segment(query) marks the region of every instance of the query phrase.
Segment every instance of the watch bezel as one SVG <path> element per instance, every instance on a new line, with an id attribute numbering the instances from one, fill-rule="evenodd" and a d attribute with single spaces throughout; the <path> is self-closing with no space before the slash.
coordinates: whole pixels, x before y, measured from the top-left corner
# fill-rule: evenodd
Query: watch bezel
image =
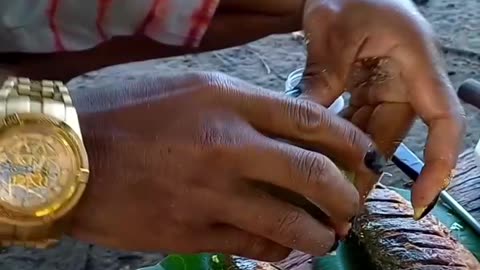
<path id="1" fill-rule="evenodd" d="M 88 156 L 81 137 L 67 123 L 48 115 L 37 113 L 14 113 L 0 119 L 0 136 L 9 130 L 22 126 L 31 125 L 41 125 L 47 129 L 55 130 L 55 135 L 60 137 L 63 141 L 67 143 L 74 155 L 73 159 L 76 164 L 75 170 L 73 174 L 75 177 L 68 188 L 72 188 L 72 193 L 56 204 L 46 208 L 41 215 L 21 213 L 13 210 L 7 207 L 0 200 L 0 223 L 4 223 L 19 226 L 36 226 L 50 223 L 63 217 L 72 210 L 79 201 L 85 190 L 89 175 L 89 171 Z"/>

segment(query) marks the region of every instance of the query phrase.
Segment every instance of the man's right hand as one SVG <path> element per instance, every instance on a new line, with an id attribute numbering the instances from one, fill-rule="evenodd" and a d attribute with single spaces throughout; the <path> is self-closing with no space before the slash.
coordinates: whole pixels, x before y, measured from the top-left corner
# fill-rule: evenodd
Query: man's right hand
<path id="1" fill-rule="evenodd" d="M 283 259 L 293 249 L 316 255 L 323 255 L 331 250 L 338 236 L 344 236 L 359 207 L 359 196 L 355 188 L 331 160 L 351 171 L 369 171 L 362 162 L 371 142 L 367 136 L 348 122 L 330 113 L 327 109 L 310 101 L 290 98 L 220 74 L 201 73 L 169 77 L 145 77 L 132 81 L 116 81 L 95 92 L 73 91 L 74 102 L 79 112 L 84 139 L 89 153 L 92 174 L 85 194 L 76 210 L 72 235 L 76 238 L 108 247 L 126 250 L 188 253 L 195 252 L 219 252 L 270 261 Z M 261 188 L 259 183 L 283 188 L 306 198 L 321 210 L 328 219 L 320 220 L 313 217 L 305 210 Z"/>

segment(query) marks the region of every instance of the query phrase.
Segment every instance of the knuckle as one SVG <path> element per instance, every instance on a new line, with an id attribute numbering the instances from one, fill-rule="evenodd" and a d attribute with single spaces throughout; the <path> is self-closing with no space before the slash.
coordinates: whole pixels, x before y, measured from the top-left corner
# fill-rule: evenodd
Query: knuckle
<path id="1" fill-rule="evenodd" d="M 198 76 L 199 82 L 203 88 L 205 88 L 218 92 L 222 92 L 222 93 L 231 88 L 232 88 L 232 83 L 233 79 L 228 75 L 220 72 L 199 72 L 197 76 Z"/>
<path id="2" fill-rule="evenodd" d="M 289 99 L 286 105 L 287 115 L 295 121 L 297 130 L 301 132 L 309 132 L 313 131 L 318 130 L 318 128 L 328 123 L 328 119 L 326 111 L 323 107 L 308 100 L 300 99 Z"/>
<path id="3" fill-rule="evenodd" d="M 354 149 L 359 145 L 368 145 L 369 142 L 365 141 L 367 137 L 363 134 L 362 134 L 360 130 L 352 126 L 347 125 L 343 128 L 344 132 L 345 142 L 349 147 Z"/>
<path id="4" fill-rule="evenodd" d="M 196 147 L 198 151 L 196 151 L 203 159 L 211 162 L 215 161 L 219 161 L 224 158 L 228 151 L 231 139 L 229 134 L 224 132 L 221 128 L 216 127 L 212 127 L 208 125 L 202 127 L 199 133 L 193 142 Z"/>
<path id="5" fill-rule="evenodd" d="M 279 238 L 283 240 L 283 244 L 287 244 L 295 243 L 298 237 L 296 229 L 301 222 L 304 217 L 305 213 L 304 213 L 299 209 L 292 209 L 287 211 L 278 221 L 278 223 L 276 226 L 276 233 Z"/>
<path id="6" fill-rule="evenodd" d="M 211 83 L 210 84 L 209 76 L 208 72 L 191 72 L 189 73 L 183 74 L 183 77 L 186 78 L 186 82 L 187 80 L 189 86 L 193 86 L 197 87 L 202 90 L 203 90 L 208 87 Z"/>
<path id="7" fill-rule="evenodd" d="M 292 179 L 301 179 L 301 183 L 306 185 L 309 191 L 313 187 L 338 191 L 345 196 L 344 203 L 340 206 L 335 207 L 342 210 L 335 214 L 347 219 L 347 220 L 356 215 L 359 207 L 359 195 L 354 185 L 350 184 L 343 173 L 341 172 L 331 160 L 324 156 L 312 152 L 304 151 L 299 156 L 297 160 L 297 172 L 292 175 Z"/>
<path id="8" fill-rule="evenodd" d="M 212 148 L 216 149 L 221 145 L 223 145 L 225 140 L 225 136 L 221 130 L 217 128 L 209 126 L 210 125 L 206 125 L 201 128 L 201 130 L 197 140 L 198 141 L 197 143 L 203 147 L 201 148 L 206 148 L 210 149 Z"/>
<path id="9" fill-rule="evenodd" d="M 253 140 L 256 140 L 250 132 L 249 126 L 242 122 L 238 122 L 234 129 L 232 129 L 231 121 L 227 124 L 227 120 L 218 122 L 212 125 L 212 118 L 208 118 L 202 123 L 200 129 L 193 138 L 193 142 L 192 143 L 195 149 L 195 153 L 202 160 L 211 164 L 221 165 L 226 169 L 237 169 L 245 165 L 242 160 L 242 159 L 246 154 L 247 149 L 251 149 Z M 241 130 L 237 129 L 241 126 Z"/>
<path id="10" fill-rule="evenodd" d="M 347 161 L 344 165 L 349 166 L 353 166 L 353 164 L 349 164 L 348 160 L 354 160 L 356 161 L 363 160 L 365 154 L 363 149 L 367 149 L 373 143 L 370 137 L 365 133 L 355 126 L 349 123 L 345 124 L 341 122 L 337 122 L 335 127 L 332 127 L 333 132 L 333 136 L 337 137 L 337 143 L 340 144 L 341 143 L 343 149 L 349 149 L 351 154 L 347 160 L 343 160 L 344 162 Z"/>
<path id="11" fill-rule="evenodd" d="M 203 71 L 199 71 L 191 74 L 192 82 L 198 83 L 199 84 L 203 86 L 214 85 L 221 78 L 226 76 L 226 75 L 220 72 Z"/>
<path id="12" fill-rule="evenodd" d="M 302 153 L 298 155 L 297 161 L 296 168 L 303 177 L 302 178 L 303 182 L 308 185 L 318 183 L 321 179 L 327 169 L 328 165 L 327 159 L 322 156 L 316 154 L 312 152 L 306 151 L 302 151 Z"/>
<path id="13" fill-rule="evenodd" d="M 189 86 L 198 91 L 194 91 L 198 96 L 195 98 L 199 101 L 200 97 L 207 98 L 208 101 L 213 101 L 225 94 L 226 90 L 228 89 L 229 83 L 229 76 L 220 72 L 212 72 L 200 71 L 191 73 L 184 75 L 188 77 L 188 82 Z"/>
<path id="14" fill-rule="evenodd" d="M 199 72 L 196 76 L 198 81 L 196 87 L 202 91 L 198 94 L 207 99 L 207 103 L 208 102 L 218 105 L 219 104 L 227 104 L 231 105 L 240 99 L 244 98 L 246 93 L 249 93 L 249 91 L 244 91 L 245 88 L 250 88 L 251 86 L 247 85 L 239 79 L 235 78 L 223 73 L 219 72 Z"/>

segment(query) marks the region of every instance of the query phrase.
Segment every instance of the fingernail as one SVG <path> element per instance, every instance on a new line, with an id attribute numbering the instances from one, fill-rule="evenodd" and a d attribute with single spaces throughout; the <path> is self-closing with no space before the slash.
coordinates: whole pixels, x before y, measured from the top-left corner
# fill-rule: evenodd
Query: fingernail
<path id="1" fill-rule="evenodd" d="M 437 195 L 437 196 L 427 207 L 419 208 L 414 208 L 414 218 L 415 220 L 419 220 L 423 218 L 430 213 L 437 203 L 439 199 L 439 195 Z"/>
<path id="2" fill-rule="evenodd" d="M 449 175 L 444 179 L 442 187 L 442 190 L 444 190 L 448 188 L 451 182 L 456 174 L 456 170 L 454 169 L 452 169 Z"/>
<path id="3" fill-rule="evenodd" d="M 385 158 L 375 149 L 371 148 L 367 152 L 364 158 L 364 162 L 365 166 L 374 172 L 375 174 L 380 175 L 383 173 L 383 169 L 387 163 Z"/>
<path id="4" fill-rule="evenodd" d="M 423 213 L 425 212 L 426 208 L 427 207 L 423 207 L 419 208 L 414 208 L 414 217 L 413 215 L 414 220 L 419 220 L 423 217 L 424 217 Z"/>

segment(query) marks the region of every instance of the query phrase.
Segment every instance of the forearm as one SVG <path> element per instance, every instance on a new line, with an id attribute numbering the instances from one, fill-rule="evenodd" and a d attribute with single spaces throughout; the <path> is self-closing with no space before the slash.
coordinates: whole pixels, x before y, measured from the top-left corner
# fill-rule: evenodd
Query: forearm
<path id="1" fill-rule="evenodd" d="M 304 0 L 267 0 L 259 2 L 254 0 L 222 0 L 219 5 L 201 42 L 198 47 L 165 45 L 144 35 L 116 37 L 91 49 L 83 51 L 39 54 L 23 54 L 9 55 L 9 58 L 14 60 L 14 68 L 17 74 L 35 78 L 46 78 L 67 80 L 82 73 L 117 64 L 150 59 L 167 57 L 213 50 L 236 46 L 276 33 L 285 33 L 301 29 L 301 18 Z"/>
<path id="2" fill-rule="evenodd" d="M 222 0 L 201 45 L 202 50 L 207 50 L 218 49 L 240 45 L 272 34 L 293 32 L 302 28 L 302 20 L 304 0 L 266 0 L 262 1 L 252 0 Z"/>

